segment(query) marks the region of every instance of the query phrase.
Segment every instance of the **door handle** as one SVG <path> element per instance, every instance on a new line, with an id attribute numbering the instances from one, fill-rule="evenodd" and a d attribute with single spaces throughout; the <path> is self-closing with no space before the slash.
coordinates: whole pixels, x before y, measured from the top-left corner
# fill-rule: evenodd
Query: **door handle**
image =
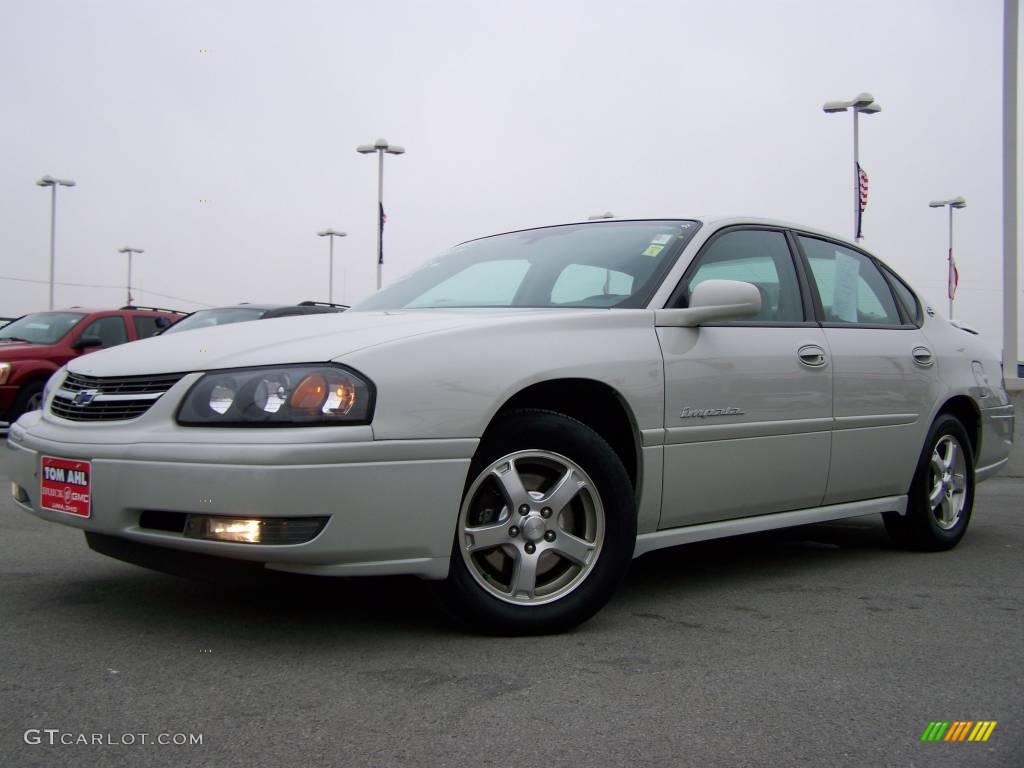
<path id="1" fill-rule="evenodd" d="M 931 350 L 926 347 L 919 346 L 912 349 L 912 355 L 915 363 L 922 367 L 931 367 L 934 363 L 934 358 Z"/>
<path id="2" fill-rule="evenodd" d="M 824 349 L 817 345 L 811 344 L 800 347 L 797 354 L 801 363 L 810 367 L 820 367 L 825 365 L 827 359 Z"/>

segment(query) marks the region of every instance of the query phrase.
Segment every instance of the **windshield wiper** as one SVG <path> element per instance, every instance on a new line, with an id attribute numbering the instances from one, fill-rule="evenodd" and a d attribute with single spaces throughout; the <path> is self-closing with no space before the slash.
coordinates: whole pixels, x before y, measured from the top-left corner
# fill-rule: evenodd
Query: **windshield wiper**
<path id="1" fill-rule="evenodd" d="M 30 341 L 30 340 L 18 337 L 11 336 L 9 337 L 0 338 L 0 342 L 6 341 L 19 342 L 34 343 Z"/>

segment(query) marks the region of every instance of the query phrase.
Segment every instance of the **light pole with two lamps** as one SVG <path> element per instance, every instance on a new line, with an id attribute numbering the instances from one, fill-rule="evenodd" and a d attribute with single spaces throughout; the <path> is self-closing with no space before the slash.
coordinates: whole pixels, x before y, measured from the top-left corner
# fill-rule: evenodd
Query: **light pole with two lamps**
<path id="1" fill-rule="evenodd" d="M 127 254 L 128 258 L 127 298 L 127 305 L 131 306 L 133 302 L 131 291 L 132 263 L 132 255 L 145 253 L 143 249 L 131 248 L 133 247 L 125 246 L 117 250 L 121 253 Z"/>
<path id="2" fill-rule="evenodd" d="M 953 307 L 954 297 L 958 281 L 958 274 L 953 256 L 953 210 L 966 208 L 966 199 L 960 196 L 947 200 L 930 201 L 929 207 L 935 208 L 948 207 L 949 213 L 948 222 L 948 287 L 947 292 L 949 300 L 949 319 L 953 319 Z"/>
<path id="3" fill-rule="evenodd" d="M 870 93 L 861 93 L 850 101 L 828 101 L 823 106 L 823 111 L 830 114 L 844 112 L 852 109 L 853 117 L 854 201 L 854 234 L 855 240 L 861 239 L 861 175 L 859 163 L 859 129 L 858 118 L 860 114 L 874 114 L 880 112 L 881 108 Z"/>
<path id="4" fill-rule="evenodd" d="M 326 229 L 317 233 L 319 237 L 329 237 L 329 285 L 328 302 L 333 304 L 333 243 L 335 237 L 346 237 L 348 234 L 342 231 L 337 231 L 333 229 Z M 342 295 L 344 302 L 344 280 Z"/>
<path id="5" fill-rule="evenodd" d="M 58 186 L 72 187 L 76 185 L 75 180 L 54 178 L 48 174 L 35 182 L 38 186 L 51 188 L 51 216 L 50 239 L 50 262 L 49 285 L 49 299 L 48 306 L 51 311 L 54 307 L 54 280 L 55 258 L 55 228 L 56 206 L 56 191 Z"/>
<path id="6" fill-rule="evenodd" d="M 378 210 L 377 233 L 377 264 L 376 287 L 378 291 L 381 289 L 383 256 L 382 251 L 382 236 L 384 220 L 384 213 L 382 203 L 383 175 L 383 164 L 384 154 L 400 155 L 406 152 L 404 148 L 396 145 L 390 144 L 385 139 L 379 138 L 372 144 L 359 145 L 355 151 L 364 154 L 378 153 Z"/>

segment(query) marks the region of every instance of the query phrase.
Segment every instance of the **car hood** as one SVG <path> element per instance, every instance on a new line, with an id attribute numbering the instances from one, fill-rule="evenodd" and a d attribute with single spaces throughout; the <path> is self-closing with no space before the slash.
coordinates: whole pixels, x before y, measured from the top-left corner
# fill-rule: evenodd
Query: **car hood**
<path id="1" fill-rule="evenodd" d="M 10 342 L 0 340 L 0 362 L 23 359 L 33 359 L 41 356 L 45 356 L 46 352 L 52 348 L 52 345 L 23 342 Z"/>
<path id="2" fill-rule="evenodd" d="M 573 310 L 517 309 L 513 310 L 471 310 L 461 311 L 421 310 L 332 313 L 290 317 L 268 320 L 238 323 L 159 336 L 95 352 L 71 362 L 68 367 L 72 372 L 93 376 L 129 376 L 268 365 L 323 362 L 339 359 L 356 351 L 420 335 L 437 333 L 472 325 L 492 325 L 542 313 L 563 315 Z"/>

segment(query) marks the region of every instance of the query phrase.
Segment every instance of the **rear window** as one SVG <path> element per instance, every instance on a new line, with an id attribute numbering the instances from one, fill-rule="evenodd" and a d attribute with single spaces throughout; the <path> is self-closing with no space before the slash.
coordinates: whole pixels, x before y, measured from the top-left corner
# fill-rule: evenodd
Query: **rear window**
<path id="1" fill-rule="evenodd" d="M 259 319 L 267 310 L 263 308 L 232 307 L 228 308 L 216 308 L 198 311 L 176 323 L 163 334 L 181 332 L 201 328 L 206 328 Z"/>

